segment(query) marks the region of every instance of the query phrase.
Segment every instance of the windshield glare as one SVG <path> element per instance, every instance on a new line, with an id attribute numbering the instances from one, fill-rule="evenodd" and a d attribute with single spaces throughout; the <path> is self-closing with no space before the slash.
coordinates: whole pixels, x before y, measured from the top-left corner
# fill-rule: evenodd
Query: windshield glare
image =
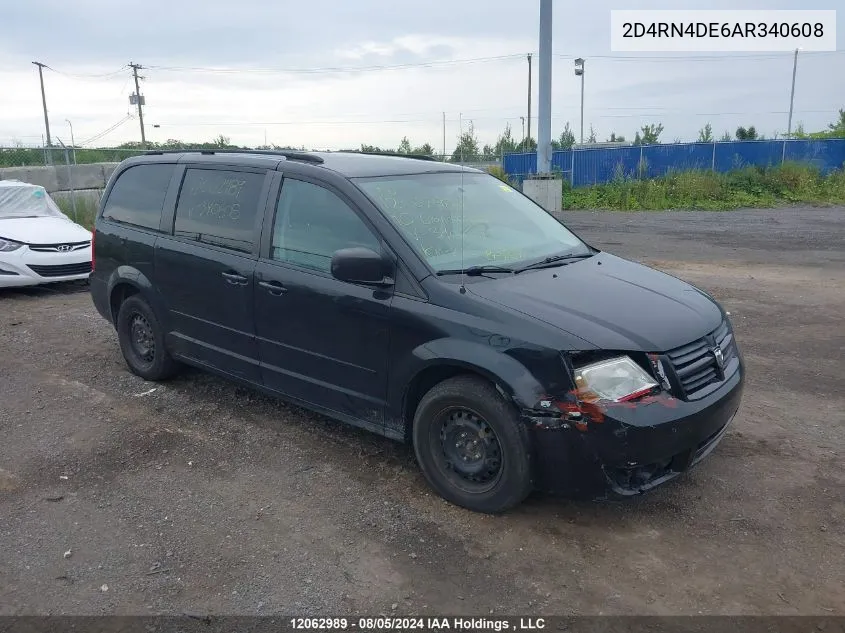
<path id="1" fill-rule="evenodd" d="M 546 211 L 511 187 L 490 175 L 473 173 L 465 174 L 450 172 L 356 179 L 356 183 L 369 195 L 413 246 L 436 271 L 491 265 L 509 267 L 535 261 L 551 255 L 588 253 L 589 248 Z"/>

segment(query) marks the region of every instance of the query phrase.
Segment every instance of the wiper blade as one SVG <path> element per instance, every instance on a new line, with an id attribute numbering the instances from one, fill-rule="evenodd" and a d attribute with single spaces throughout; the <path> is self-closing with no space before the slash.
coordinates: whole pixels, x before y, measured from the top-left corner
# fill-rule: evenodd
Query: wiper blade
<path id="1" fill-rule="evenodd" d="M 593 253 L 582 253 L 580 254 L 570 254 L 550 256 L 542 260 L 522 267 L 515 270 L 513 274 L 517 274 L 526 270 L 543 268 L 562 265 L 569 261 L 588 258 L 593 256 Z"/>
<path id="2" fill-rule="evenodd" d="M 440 270 L 436 273 L 438 276 L 445 275 L 461 274 L 462 273 L 468 276 L 478 276 L 487 273 L 511 273 L 515 272 L 514 269 L 510 268 L 492 265 L 483 265 L 479 266 L 472 266 L 465 269 L 452 269 Z"/>

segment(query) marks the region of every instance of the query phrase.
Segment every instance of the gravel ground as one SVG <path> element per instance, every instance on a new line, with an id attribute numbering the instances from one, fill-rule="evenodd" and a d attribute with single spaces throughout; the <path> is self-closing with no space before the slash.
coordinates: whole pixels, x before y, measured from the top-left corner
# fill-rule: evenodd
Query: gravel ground
<path id="1" fill-rule="evenodd" d="M 762 211 L 638 213 L 577 212 L 567 222 L 593 245 L 667 270 L 712 292 L 731 313 L 749 365 L 746 395 L 735 425 L 715 452 L 686 476 L 646 496 L 624 503 L 577 503 L 537 495 L 506 516 L 486 517 L 453 507 L 429 492 L 408 448 L 328 420 L 193 370 L 160 385 L 146 383 L 126 371 L 111 327 L 97 316 L 83 287 L 0 292 L 0 614 L 144 614 L 179 613 L 329 615 L 360 613 L 547 614 L 845 614 L 845 416 L 845 209 L 796 209 Z"/>

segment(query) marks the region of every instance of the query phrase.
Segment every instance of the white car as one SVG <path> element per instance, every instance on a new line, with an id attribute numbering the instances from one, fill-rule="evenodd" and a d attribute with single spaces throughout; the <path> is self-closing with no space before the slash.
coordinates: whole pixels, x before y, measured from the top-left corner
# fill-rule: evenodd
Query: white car
<path id="1" fill-rule="evenodd" d="M 0 180 L 0 288 L 38 285 L 45 283 L 88 279 L 92 269 L 91 232 L 73 221 L 64 214 L 41 186 L 12 180 Z"/>

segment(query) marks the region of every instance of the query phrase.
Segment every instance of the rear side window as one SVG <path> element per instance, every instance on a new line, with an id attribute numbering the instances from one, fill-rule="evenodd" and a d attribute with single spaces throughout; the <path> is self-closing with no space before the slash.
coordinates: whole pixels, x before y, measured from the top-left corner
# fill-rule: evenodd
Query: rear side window
<path id="1" fill-rule="evenodd" d="M 144 228 L 158 230 L 160 223 L 163 205 L 169 184 L 175 168 L 173 164 L 150 164 L 133 166 L 122 172 L 112 188 L 104 206 L 103 217 L 112 220 Z"/>
<path id="2" fill-rule="evenodd" d="M 204 169 L 187 169 L 177 204 L 174 231 L 175 235 L 241 251 L 248 252 L 252 249 L 255 233 L 255 219 L 265 175 L 246 172 Z"/>

